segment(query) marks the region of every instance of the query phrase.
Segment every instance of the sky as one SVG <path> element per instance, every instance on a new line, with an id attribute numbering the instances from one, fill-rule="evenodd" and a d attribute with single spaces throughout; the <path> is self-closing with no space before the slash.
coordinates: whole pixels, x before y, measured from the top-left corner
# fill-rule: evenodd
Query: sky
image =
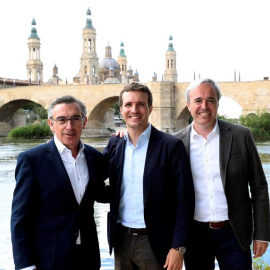
<path id="1" fill-rule="evenodd" d="M 270 44 L 269 31 L 270 21 L 270 0 L 168 0 L 164 1 L 148 0 L 139 0 L 135 1 L 125 0 L 27 0 L 0 1 L 0 77 L 16 79 L 27 79 L 26 65 L 28 58 L 28 49 L 27 42 L 31 32 L 31 23 L 34 16 L 37 24 L 36 29 L 41 41 L 41 60 L 43 64 L 43 72 L 44 82 L 48 81 L 52 75 L 54 64 L 58 66 L 58 73 L 61 79 L 71 81 L 79 71 L 82 52 L 82 30 L 85 26 L 87 9 L 90 8 L 92 22 L 97 34 L 97 54 L 100 61 L 105 57 L 105 46 L 109 43 L 112 49 L 112 57 L 117 60 L 120 50 L 120 43 L 123 42 L 128 64 L 134 71 L 138 71 L 141 83 L 151 81 L 153 73 L 157 73 L 157 79 L 161 81 L 165 66 L 165 54 L 168 48 L 169 36 L 172 35 L 174 48 L 177 54 L 177 62 L 178 82 L 188 82 L 199 77 L 209 77 L 217 81 L 233 81 L 235 73 L 238 80 L 246 81 L 260 80 L 264 77 L 270 77 Z"/>

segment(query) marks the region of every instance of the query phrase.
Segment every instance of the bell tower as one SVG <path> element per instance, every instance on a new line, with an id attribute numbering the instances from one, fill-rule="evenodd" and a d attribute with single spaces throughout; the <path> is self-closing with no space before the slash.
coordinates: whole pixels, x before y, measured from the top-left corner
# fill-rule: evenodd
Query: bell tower
<path id="1" fill-rule="evenodd" d="M 127 58 L 124 51 L 124 44 L 125 43 L 121 42 L 120 47 L 120 53 L 118 57 L 118 63 L 120 67 L 121 77 L 123 78 L 121 78 L 122 80 L 127 77 Z"/>
<path id="2" fill-rule="evenodd" d="M 164 80 L 167 81 L 173 82 L 177 82 L 177 78 L 176 61 L 176 53 L 173 47 L 172 39 L 173 39 L 171 35 L 170 34 L 169 40 L 169 44 L 168 49 L 165 55 L 165 67 Z"/>
<path id="3" fill-rule="evenodd" d="M 40 48 L 41 42 L 40 44 L 40 39 L 37 34 L 37 31 L 35 27 L 36 23 L 35 19 L 33 18 L 31 25 L 32 25 L 31 34 L 29 38 L 28 39 L 28 45 L 29 55 L 27 63 L 27 78 L 31 84 L 31 80 L 33 82 L 43 83 L 43 65 L 40 59 Z"/>
<path id="4" fill-rule="evenodd" d="M 91 16 L 91 12 L 89 8 L 88 9 L 86 14 L 87 16 L 85 29 L 84 27 L 82 35 L 83 37 L 83 51 L 82 55 L 80 59 L 80 83 L 83 84 L 97 84 L 99 81 L 98 62 L 99 58 L 97 57 L 96 48 L 96 31 L 93 26 L 92 23 Z"/>

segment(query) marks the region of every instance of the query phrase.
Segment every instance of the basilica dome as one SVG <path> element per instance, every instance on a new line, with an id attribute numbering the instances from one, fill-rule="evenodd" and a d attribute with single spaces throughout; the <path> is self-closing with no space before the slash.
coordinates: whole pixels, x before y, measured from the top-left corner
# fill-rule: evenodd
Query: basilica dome
<path id="1" fill-rule="evenodd" d="M 120 69 L 120 67 L 117 61 L 114 59 L 110 57 L 111 58 L 104 58 L 104 59 L 100 61 L 99 65 L 99 69 L 110 69 L 108 68 L 113 67 L 115 69 Z"/>
<path id="2" fill-rule="evenodd" d="M 105 48 L 105 57 L 104 59 L 100 61 L 99 65 L 99 69 L 110 69 L 108 68 L 112 67 L 117 70 L 121 68 L 120 67 L 118 63 L 115 59 L 112 58 L 111 47 L 108 43 Z"/>

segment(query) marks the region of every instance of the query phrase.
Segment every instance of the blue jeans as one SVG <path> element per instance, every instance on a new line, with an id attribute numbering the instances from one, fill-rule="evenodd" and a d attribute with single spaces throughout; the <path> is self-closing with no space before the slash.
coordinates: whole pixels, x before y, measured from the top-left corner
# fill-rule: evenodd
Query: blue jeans
<path id="1" fill-rule="evenodd" d="M 218 262 L 220 270 L 252 270 L 252 262 L 251 253 L 250 249 L 246 251 L 243 251 L 230 225 L 219 229 L 211 229 L 205 226 L 198 222 L 194 221 L 192 230 L 192 234 L 190 237 L 190 242 L 187 248 L 187 251 L 184 257 L 186 270 L 211 270 L 215 269 L 215 258 Z"/>

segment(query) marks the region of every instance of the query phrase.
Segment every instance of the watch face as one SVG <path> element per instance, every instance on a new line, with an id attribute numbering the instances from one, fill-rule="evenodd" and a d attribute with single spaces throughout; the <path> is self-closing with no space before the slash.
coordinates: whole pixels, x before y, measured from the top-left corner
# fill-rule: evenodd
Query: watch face
<path id="1" fill-rule="evenodd" d="M 186 252 L 186 248 L 184 247 L 179 247 L 178 251 L 179 251 L 180 254 L 184 254 Z"/>

